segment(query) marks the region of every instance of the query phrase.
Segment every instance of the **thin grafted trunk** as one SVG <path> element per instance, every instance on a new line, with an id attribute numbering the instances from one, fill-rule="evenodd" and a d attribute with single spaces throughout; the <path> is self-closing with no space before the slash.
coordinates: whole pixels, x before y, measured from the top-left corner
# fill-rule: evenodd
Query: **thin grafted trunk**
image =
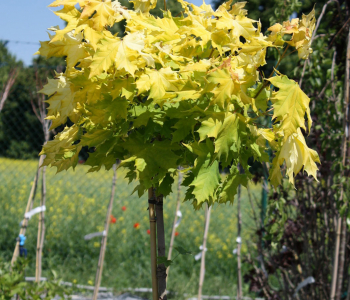
<path id="1" fill-rule="evenodd" d="M 155 300 L 159 300 L 158 297 L 158 293 L 157 272 L 157 256 L 156 235 L 156 221 L 155 206 L 156 200 L 155 200 L 153 188 L 149 188 L 148 191 L 149 214 L 150 228 L 150 243 L 151 261 L 151 265 L 152 287 L 152 299 Z"/>
<path id="2" fill-rule="evenodd" d="M 209 229 L 210 217 L 211 207 L 208 208 L 208 205 L 206 205 L 206 213 L 204 234 L 203 238 L 202 251 L 201 261 L 200 276 L 199 281 L 198 296 L 198 300 L 201 300 L 202 298 L 202 290 L 204 281 L 205 273 L 205 260 L 206 246 Z"/>
<path id="3" fill-rule="evenodd" d="M 28 199 L 26 208 L 23 221 L 22 220 L 22 225 L 19 234 L 25 235 L 28 223 L 28 218 L 25 217 L 25 214 L 29 212 L 31 210 L 35 196 L 37 187 L 38 180 L 40 167 L 43 161 L 43 156 L 41 156 L 39 160 L 38 167 L 36 173 Z M 19 241 L 17 241 L 16 244 L 11 262 L 11 266 L 13 266 L 19 255 Z"/>
<path id="4" fill-rule="evenodd" d="M 163 195 L 161 195 L 157 197 L 156 211 L 157 225 L 157 231 L 158 251 L 158 257 L 165 257 L 165 238 L 164 227 L 163 204 Z M 166 268 L 164 264 L 158 264 L 157 268 L 158 290 L 159 299 L 162 300 L 167 300 L 166 287 L 166 279 L 167 275 L 166 272 Z"/>
<path id="5" fill-rule="evenodd" d="M 113 177 L 111 195 L 107 211 L 105 222 L 104 231 L 101 242 L 100 254 L 96 274 L 95 285 L 93 297 L 93 300 L 96 300 L 98 296 L 98 293 L 100 286 L 102 276 L 103 266 L 106 248 L 107 242 L 108 231 L 109 231 L 110 218 L 112 211 L 113 203 L 115 195 L 116 184 L 116 180 L 117 176 L 116 171 L 117 166 L 115 163 L 113 166 L 113 173 L 114 171 Z"/>
<path id="6" fill-rule="evenodd" d="M 15 82 L 16 79 L 18 74 L 18 70 L 16 69 L 10 70 L 9 77 L 0 96 L 0 112 L 1 112 L 9 95 L 11 88 Z"/>

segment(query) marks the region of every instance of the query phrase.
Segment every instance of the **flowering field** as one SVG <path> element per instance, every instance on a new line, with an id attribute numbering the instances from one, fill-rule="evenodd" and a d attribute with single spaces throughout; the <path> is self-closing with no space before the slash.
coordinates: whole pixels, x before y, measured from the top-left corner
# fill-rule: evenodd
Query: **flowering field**
<path id="1" fill-rule="evenodd" d="M 88 241 L 84 241 L 84 235 L 103 230 L 105 215 L 110 195 L 113 172 L 86 173 L 89 168 L 79 164 L 75 172 L 71 171 L 55 174 L 55 169 L 47 169 L 46 238 L 43 255 L 43 276 L 51 276 L 53 269 L 62 280 L 93 285 L 100 247 L 100 237 Z M 137 195 L 130 195 L 134 187 L 123 178 L 125 174 L 121 168 L 118 172 L 116 193 L 108 241 L 102 286 L 113 287 L 117 292 L 129 287 L 151 287 L 149 249 L 147 200 L 145 196 L 140 199 Z M 233 294 L 235 290 L 236 276 L 236 260 L 232 251 L 236 246 L 236 205 L 213 206 L 207 249 L 206 272 L 203 294 Z M 23 161 L 0 158 L 0 254 L 4 259 L 9 260 L 13 250 L 37 165 L 37 161 Z M 204 210 L 194 211 L 189 203 L 182 203 L 180 208 L 183 217 L 176 235 L 175 246 L 180 246 L 196 254 L 202 242 L 204 223 Z M 193 256 L 178 256 L 169 272 L 168 289 L 180 293 L 196 294 L 198 283 L 200 262 L 194 260 Z M 254 228 L 254 222 L 252 218 L 252 211 L 245 189 L 243 189 L 242 199 L 243 231 L 243 252 L 255 250 L 247 243 Z M 38 215 L 29 220 L 26 245 L 31 263 L 26 276 L 35 276 L 35 252 Z M 176 186 L 174 186 L 174 194 L 166 199 L 164 203 L 167 243 L 169 243 L 176 202 Z M 261 186 L 252 186 L 252 193 L 260 199 Z M 39 184 L 34 206 L 39 206 L 41 185 Z"/>

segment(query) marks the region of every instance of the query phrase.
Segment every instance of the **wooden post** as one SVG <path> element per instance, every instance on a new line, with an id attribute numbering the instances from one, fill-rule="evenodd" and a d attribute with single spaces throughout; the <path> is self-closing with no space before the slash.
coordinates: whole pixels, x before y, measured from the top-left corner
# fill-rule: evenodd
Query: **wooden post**
<path id="1" fill-rule="evenodd" d="M 149 206 L 149 210 L 150 232 L 150 239 L 151 261 L 151 265 L 152 287 L 152 299 L 155 300 L 159 300 L 158 297 L 158 293 L 157 272 L 157 256 L 156 235 L 156 223 L 155 204 L 155 199 L 154 195 L 153 188 L 149 188 L 148 190 Z"/>
<path id="2" fill-rule="evenodd" d="M 156 219 L 157 231 L 158 257 L 165 257 L 165 238 L 164 227 L 163 204 L 163 195 L 161 195 L 157 197 L 157 203 L 155 208 L 156 210 L 156 215 L 157 221 Z M 166 268 L 164 264 L 159 264 L 157 267 L 158 290 L 159 299 L 162 300 L 167 300 L 166 287 L 166 276 L 167 278 Z"/>
<path id="3" fill-rule="evenodd" d="M 38 230 L 37 241 L 36 262 L 36 282 L 40 282 L 41 275 L 42 271 L 42 252 L 44 243 L 45 231 L 45 211 L 41 211 L 39 218 Z M 45 206 L 46 202 L 46 166 L 42 168 L 42 193 L 41 197 L 40 206 Z"/>
<path id="4" fill-rule="evenodd" d="M 349 141 L 349 137 L 350 123 L 349 119 L 350 111 L 350 100 L 349 102 L 350 94 L 350 30 L 348 36 L 347 47 L 346 66 L 345 73 L 344 96 L 344 109 L 343 128 L 344 134 L 342 144 L 342 161 L 343 169 L 341 173 L 340 195 L 339 202 L 341 203 L 344 199 L 344 184 L 342 180 L 346 175 L 344 171 L 348 162 L 347 157 L 347 148 Z M 337 239 L 341 239 L 339 251 L 339 263 L 337 277 L 337 286 L 335 296 L 335 300 L 340 300 L 342 295 L 343 277 L 344 272 L 345 256 L 347 239 L 346 235 L 347 231 L 347 215 L 345 212 L 344 216 L 340 216 L 337 221 L 342 223 L 340 236 L 337 235 Z M 346 205 L 349 203 L 345 199 Z"/>
<path id="5" fill-rule="evenodd" d="M 202 289 L 204 281 L 205 273 L 205 260 L 206 246 L 209 228 L 210 218 L 211 207 L 208 208 L 208 205 L 206 205 L 206 211 L 205 226 L 203 239 L 202 250 L 201 263 L 200 274 L 199 283 L 198 296 L 198 300 L 201 300 L 202 298 Z"/>
<path id="6" fill-rule="evenodd" d="M 107 239 L 110 221 L 110 217 L 112 212 L 113 203 L 115 194 L 116 182 L 117 175 L 116 172 L 117 165 L 115 163 L 113 166 L 113 173 L 114 171 L 113 177 L 111 195 L 108 207 L 106 216 L 104 229 L 104 233 L 102 237 L 101 242 L 100 254 L 96 273 L 95 284 L 94 292 L 93 296 L 93 300 L 97 299 L 101 281 L 104 260 L 106 247 L 107 243 Z"/>
<path id="7" fill-rule="evenodd" d="M 237 300 L 242 300 L 242 285 L 241 264 L 241 223 L 242 225 L 241 216 L 241 208 L 240 204 L 241 200 L 241 185 L 238 186 L 237 205 L 237 218 L 238 222 L 237 226 L 238 230 L 237 235 L 237 273 L 238 277 L 237 288 Z"/>
<path id="8" fill-rule="evenodd" d="M 337 222 L 337 231 L 333 263 L 333 273 L 331 291 L 331 300 L 340 300 L 342 292 L 344 267 L 345 261 L 346 235 L 346 230 L 347 226 L 346 221 L 346 216 L 339 216 Z M 347 163 L 346 155 L 347 151 L 347 145 L 349 141 L 349 132 L 350 126 L 349 122 L 350 96 L 350 37 L 350 30 L 348 36 L 346 56 L 345 71 L 344 98 L 344 109 L 343 128 L 344 132 L 341 151 L 342 153 L 342 161 L 343 169 L 341 173 L 341 179 L 344 177 L 345 175 L 344 170 Z M 339 202 L 342 202 L 344 198 L 344 185 L 342 180 L 340 182 L 340 193 Z"/>
<path id="9" fill-rule="evenodd" d="M 37 185 L 39 174 L 40 167 L 43 162 L 43 156 L 41 156 L 39 160 L 38 167 L 36 173 L 28 199 L 26 208 L 21 228 L 19 234 L 25 235 L 27 226 L 28 224 L 28 218 L 25 217 L 25 214 L 29 212 L 33 204 L 33 201 L 35 197 L 37 186 Z M 13 266 L 19 255 L 19 241 L 17 241 L 16 244 L 11 262 L 11 266 Z"/>
<path id="10" fill-rule="evenodd" d="M 178 182 L 177 193 L 177 203 L 176 207 L 174 220 L 172 228 L 172 232 L 170 242 L 169 250 L 167 259 L 170 260 L 171 260 L 173 247 L 174 243 L 176 228 L 176 224 L 178 219 L 178 215 L 177 214 L 180 208 L 181 202 L 180 203 L 181 195 L 181 188 L 182 178 L 182 174 L 183 173 L 179 172 Z M 170 266 L 167 269 L 167 280 L 168 278 L 168 277 Z"/>

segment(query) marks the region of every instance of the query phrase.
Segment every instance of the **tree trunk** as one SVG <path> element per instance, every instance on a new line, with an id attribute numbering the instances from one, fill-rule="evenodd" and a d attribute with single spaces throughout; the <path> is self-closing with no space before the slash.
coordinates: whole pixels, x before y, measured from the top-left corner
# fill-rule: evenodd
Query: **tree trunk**
<path id="1" fill-rule="evenodd" d="M 165 257 L 165 249 L 165 237 L 164 228 L 163 205 L 163 195 L 157 196 L 156 213 L 157 222 L 156 223 L 157 227 L 158 257 Z M 167 300 L 166 287 L 166 279 L 167 275 L 166 272 L 166 268 L 164 264 L 159 264 L 157 267 L 158 290 L 159 299 L 162 300 Z"/>
<path id="2" fill-rule="evenodd" d="M 346 65 L 345 76 L 344 97 L 345 95 L 344 104 L 344 117 L 343 124 L 344 134 L 342 144 L 342 161 L 343 169 L 341 174 L 340 195 L 339 202 L 341 203 L 344 199 L 344 184 L 342 180 L 345 176 L 345 170 L 347 163 L 347 145 L 349 141 L 349 132 L 350 128 L 349 123 L 349 103 L 350 81 L 350 29 L 348 35 L 347 48 Z M 339 252 L 339 263 L 336 283 L 337 285 L 335 296 L 336 300 L 341 300 L 342 291 L 344 268 L 345 260 L 346 240 L 347 224 L 346 220 L 347 216 L 346 212 L 344 215 L 339 217 L 337 221 L 341 223 L 341 225 L 338 224 L 338 228 L 341 227 L 341 232 L 339 236 L 337 233 L 337 244 L 339 243 L 338 239 L 341 239 L 341 242 Z"/>
<path id="3" fill-rule="evenodd" d="M 237 203 L 237 241 L 237 273 L 238 277 L 237 288 L 237 300 L 242 300 L 242 286 L 241 265 L 241 228 L 242 224 L 241 215 L 241 185 L 238 186 Z"/>
<path id="4" fill-rule="evenodd" d="M 206 205 L 206 212 L 205 225 L 203 241 L 202 248 L 201 264 L 200 273 L 199 283 L 198 296 L 198 300 L 201 300 L 202 298 L 202 289 L 204 281 L 205 273 L 205 260 L 206 246 L 209 229 L 210 217 L 211 207 L 208 208 L 208 205 Z"/>
<path id="5" fill-rule="evenodd" d="M 36 173 L 28 199 L 26 208 L 25 213 L 24 215 L 30 211 L 31 207 L 32 207 L 36 192 L 39 174 L 40 167 L 43 162 L 43 156 L 41 156 L 39 160 L 38 167 Z M 16 244 L 11 262 L 11 266 L 13 266 L 19 255 L 19 241 L 17 241 Z M 28 224 L 28 220 L 29 219 L 24 216 L 19 234 L 21 234 L 25 235 L 27 226 Z"/>
<path id="6" fill-rule="evenodd" d="M 149 212 L 150 228 L 150 242 L 151 260 L 151 264 L 152 286 L 152 299 L 155 300 L 159 300 L 158 297 L 158 293 L 157 272 L 157 256 L 156 235 L 156 223 L 155 206 L 156 200 L 155 200 L 153 188 L 149 188 L 148 191 Z"/>
<path id="7" fill-rule="evenodd" d="M 176 225 L 178 218 L 178 214 L 177 214 L 180 208 L 181 202 L 180 203 L 181 196 L 180 187 L 181 189 L 182 178 L 182 174 L 183 173 L 179 172 L 178 182 L 177 199 L 177 203 L 176 207 L 174 220 L 172 228 L 172 232 L 170 242 L 169 250 L 167 259 L 170 260 L 171 260 L 173 247 L 174 243 L 176 229 Z M 168 277 L 170 266 L 167 269 L 167 280 L 168 278 Z"/>
<path id="8" fill-rule="evenodd" d="M 8 80 L 7 81 L 3 90 L 0 95 L 0 112 L 1 112 L 8 97 L 10 92 L 10 90 L 13 85 L 14 84 L 18 74 L 18 70 L 16 69 L 14 69 L 10 71 Z"/>
<path id="9" fill-rule="evenodd" d="M 93 300 L 96 300 L 98 296 L 98 293 L 100 286 L 102 276 L 103 266 L 107 241 L 108 232 L 109 230 L 110 218 L 112 211 L 113 203 L 115 194 L 116 182 L 117 175 L 116 172 L 117 165 L 115 163 L 113 166 L 113 173 L 114 171 L 112 185 L 111 196 L 108 207 L 106 216 L 104 230 L 101 242 L 100 254 L 96 274 L 95 285 L 93 297 Z"/>

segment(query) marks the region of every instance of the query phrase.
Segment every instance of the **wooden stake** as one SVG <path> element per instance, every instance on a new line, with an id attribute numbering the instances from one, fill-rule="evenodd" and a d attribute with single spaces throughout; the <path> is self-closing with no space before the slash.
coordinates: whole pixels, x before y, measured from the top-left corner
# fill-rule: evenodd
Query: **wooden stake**
<path id="1" fill-rule="evenodd" d="M 167 259 L 170 260 L 171 260 L 173 247 L 174 243 L 176 229 L 176 225 L 178 218 L 177 212 L 179 211 L 181 203 L 180 201 L 181 197 L 181 192 L 182 174 L 183 173 L 179 172 L 178 182 L 177 193 L 177 203 L 176 207 L 174 220 L 172 228 L 172 232 L 170 242 L 169 250 Z M 167 269 L 167 280 L 168 278 L 168 277 L 170 266 Z"/>
<path id="2" fill-rule="evenodd" d="M 163 195 L 161 195 L 157 197 L 157 203 L 155 208 L 156 210 L 156 215 L 157 221 L 156 219 L 157 231 L 158 257 L 165 257 L 165 237 L 164 228 L 163 205 Z M 166 268 L 164 264 L 158 264 L 157 268 L 158 290 L 159 299 L 162 300 L 167 300 L 166 287 L 166 276 L 167 278 Z"/>
<path id="3" fill-rule="evenodd" d="M 350 103 L 349 99 L 350 95 L 350 30 L 348 36 L 347 46 L 346 67 L 345 73 L 344 96 L 345 96 L 344 103 L 344 109 L 343 130 L 344 134 L 342 144 L 342 161 L 343 169 L 341 173 L 341 179 L 345 177 L 345 169 L 348 162 L 347 159 L 347 148 L 349 141 L 349 137 L 350 123 L 349 119 L 350 109 Z M 341 240 L 339 252 L 339 262 L 337 278 L 337 286 L 335 296 L 336 300 L 340 300 L 342 295 L 343 277 L 344 272 L 345 256 L 347 239 L 346 235 L 347 231 L 347 213 L 339 217 L 338 222 L 342 222 L 341 229 L 340 237 L 336 236 Z M 339 202 L 342 202 L 344 199 L 344 184 L 341 180 L 340 191 L 340 195 Z M 346 200 L 346 205 L 348 205 L 348 201 Z"/>
<path id="4" fill-rule="evenodd" d="M 106 247 L 107 243 L 107 239 L 110 221 L 110 217 L 112 212 L 113 203 L 115 195 L 116 181 L 117 176 L 116 171 L 117 166 L 115 163 L 113 166 L 113 175 L 112 186 L 111 195 L 108 207 L 106 216 L 104 229 L 104 233 L 102 237 L 101 242 L 100 254 L 96 273 L 95 284 L 94 292 L 93 296 L 93 300 L 97 299 L 101 281 L 104 260 Z"/>
<path id="5" fill-rule="evenodd" d="M 241 218 L 241 185 L 238 186 L 237 205 L 237 218 L 238 222 L 237 226 L 238 230 L 237 235 L 237 272 L 238 276 L 237 289 L 237 300 L 242 300 L 242 285 L 241 264 L 241 227 L 242 223 Z"/>
<path id="6" fill-rule="evenodd" d="M 338 299 L 339 300 L 341 296 L 342 292 L 342 285 L 344 268 L 345 258 L 346 234 L 347 225 L 346 222 L 346 217 L 339 216 L 337 219 L 336 245 L 334 253 L 333 266 L 333 271 L 330 300 Z M 350 129 L 349 122 L 349 109 L 350 77 L 350 30 L 348 36 L 347 46 L 346 67 L 345 73 L 344 96 L 345 96 L 344 103 L 344 113 L 343 126 L 344 134 L 342 142 L 342 158 L 343 170 L 341 173 L 341 179 L 345 176 L 344 171 L 346 163 L 347 144 L 349 139 L 349 134 L 348 130 Z M 339 202 L 343 201 L 344 195 L 344 188 L 342 180 L 340 186 L 340 195 Z M 339 245 L 341 240 L 341 246 Z"/>
<path id="7" fill-rule="evenodd" d="M 206 211 L 205 226 L 203 239 L 202 250 L 201 263 L 200 274 L 199 283 L 198 296 L 198 300 L 201 300 L 202 298 L 202 289 L 204 281 L 205 273 L 205 260 L 206 246 L 209 228 L 210 218 L 211 207 L 208 208 L 208 205 L 206 205 Z"/>
<path id="8" fill-rule="evenodd" d="M 158 297 L 158 293 L 157 272 L 157 256 L 156 235 L 156 223 L 155 204 L 150 202 L 154 202 L 155 200 L 153 189 L 154 188 L 149 188 L 148 190 L 149 206 L 149 210 L 150 232 L 150 240 L 151 260 L 151 264 L 152 286 L 152 299 L 155 300 L 159 300 Z"/>
<path id="9" fill-rule="evenodd" d="M 43 162 L 43 156 L 41 156 L 39 160 L 39 161 L 36 173 L 31 189 L 30 194 L 28 198 L 26 209 L 24 215 L 30 211 L 33 204 L 33 201 L 35 197 L 37 186 L 37 185 L 39 174 L 40 167 Z M 19 255 L 19 241 L 17 241 L 16 244 L 11 262 L 11 266 L 13 266 Z M 25 235 L 27 226 L 28 224 L 28 218 L 24 217 L 22 222 L 22 226 L 20 230 L 19 234 Z"/>

